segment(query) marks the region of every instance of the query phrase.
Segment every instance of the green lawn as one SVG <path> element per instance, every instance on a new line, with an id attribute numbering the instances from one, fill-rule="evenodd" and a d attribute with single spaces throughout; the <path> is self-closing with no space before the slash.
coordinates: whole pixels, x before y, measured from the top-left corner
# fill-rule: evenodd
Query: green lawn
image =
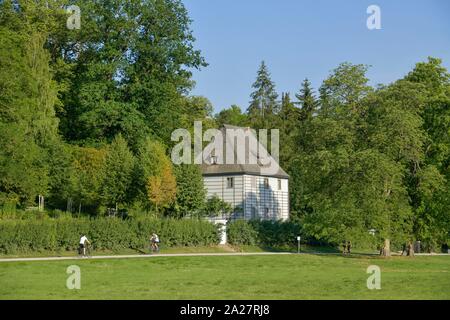
<path id="1" fill-rule="evenodd" d="M 343 257 L 338 255 L 303 255 L 255 256 L 164 257 L 130 259 L 96 260 L 86 259 L 63 261 L 29 262 L 0 262 L 0 299 L 450 299 L 450 256 L 393 257 L 388 259 L 366 256 Z M 78 265 L 81 269 L 81 290 L 66 289 L 66 268 L 70 265 Z M 381 290 L 369 290 L 366 286 L 367 277 L 366 268 L 370 265 L 378 265 L 381 269 Z"/>

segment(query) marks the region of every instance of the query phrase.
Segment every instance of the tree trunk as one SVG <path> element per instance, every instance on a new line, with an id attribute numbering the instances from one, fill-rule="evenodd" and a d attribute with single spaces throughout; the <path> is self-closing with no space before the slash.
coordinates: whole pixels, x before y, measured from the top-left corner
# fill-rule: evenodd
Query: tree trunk
<path id="1" fill-rule="evenodd" d="M 413 257 L 414 255 L 414 247 L 412 243 L 410 242 L 408 245 L 407 255 Z"/>
<path id="2" fill-rule="evenodd" d="M 391 255 L 390 248 L 390 241 L 389 239 L 385 239 L 384 242 L 384 244 L 381 250 L 380 255 L 382 256 L 389 257 Z"/>

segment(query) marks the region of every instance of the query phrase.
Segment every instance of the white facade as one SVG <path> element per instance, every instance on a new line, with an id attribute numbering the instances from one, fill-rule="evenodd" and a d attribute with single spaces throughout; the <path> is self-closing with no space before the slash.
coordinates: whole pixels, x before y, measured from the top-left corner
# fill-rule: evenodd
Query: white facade
<path id="1" fill-rule="evenodd" d="M 259 175 L 243 174 L 227 174 L 214 176 L 204 176 L 204 183 L 207 190 L 207 197 L 209 198 L 215 195 L 231 205 L 234 211 L 233 217 L 246 219 L 281 220 L 287 220 L 289 216 L 289 202 L 288 179 L 283 177 L 275 177 Z"/>

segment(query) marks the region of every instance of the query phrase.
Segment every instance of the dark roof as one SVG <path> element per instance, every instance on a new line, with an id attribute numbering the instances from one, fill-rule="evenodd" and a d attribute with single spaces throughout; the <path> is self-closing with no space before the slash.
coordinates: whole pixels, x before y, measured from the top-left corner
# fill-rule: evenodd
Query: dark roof
<path id="1" fill-rule="evenodd" d="M 209 164 L 203 163 L 201 166 L 202 174 L 205 176 L 209 176 L 243 174 L 256 175 L 277 177 L 282 178 L 289 178 L 289 176 L 279 165 L 276 173 L 266 173 L 264 169 L 269 167 L 261 164 Z M 226 138 L 225 131 L 227 129 L 239 129 L 248 130 L 251 128 L 246 128 L 228 125 L 225 125 L 219 129 L 224 135 Z M 227 142 L 225 137 L 224 140 L 224 149 L 226 148 Z M 256 154 L 255 150 L 251 150 L 249 151 Z M 275 161 L 271 156 L 270 159 Z M 236 155 L 236 148 L 234 151 Z"/>

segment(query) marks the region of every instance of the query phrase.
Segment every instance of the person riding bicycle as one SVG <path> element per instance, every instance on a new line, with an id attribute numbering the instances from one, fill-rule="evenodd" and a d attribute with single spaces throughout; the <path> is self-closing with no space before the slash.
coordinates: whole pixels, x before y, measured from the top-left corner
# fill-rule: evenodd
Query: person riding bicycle
<path id="1" fill-rule="evenodd" d="M 158 235 L 156 233 L 152 233 L 151 240 L 150 238 L 151 242 L 151 248 L 152 252 L 155 251 L 159 251 L 159 247 L 158 245 L 160 241 Z"/>
<path id="2" fill-rule="evenodd" d="M 86 247 L 91 244 L 87 237 L 84 235 L 82 235 L 81 239 L 80 237 L 79 248 L 79 252 L 82 256 L 86 256 Z"/>

